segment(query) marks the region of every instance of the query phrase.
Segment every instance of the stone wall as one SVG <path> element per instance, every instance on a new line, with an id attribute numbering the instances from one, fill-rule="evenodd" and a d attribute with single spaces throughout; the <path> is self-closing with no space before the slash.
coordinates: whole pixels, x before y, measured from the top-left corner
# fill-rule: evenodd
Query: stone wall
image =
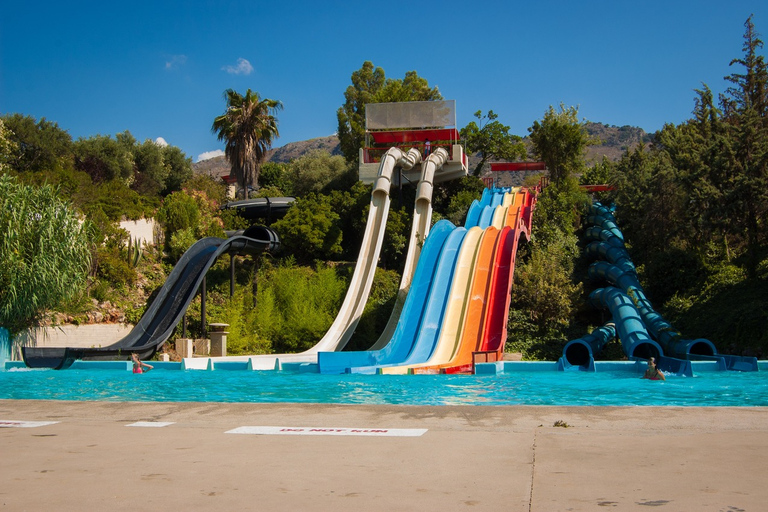
<path id="1" fill-rule="evenodd" d="M 118 341 L 124 337 L 133 329 L 133 325 L 127 324 L 89 324 L 87 325 L 64 325 L 30 330 L 24 335 L 20 335 L 22 343 L 27 346 L 50 347 L 76 347 L 81 348 L 100 347 L 110 345 Z"/>
<path id="2" fill-rule="evenodd" d="M 128 231 L 133 239 L 137 238 L 148 244 L 156 244 L 155 235 L 156 223 L 154 219 L 141 219 L 137 221 L 124 221 L 120 222 L 120 227 Z"/>

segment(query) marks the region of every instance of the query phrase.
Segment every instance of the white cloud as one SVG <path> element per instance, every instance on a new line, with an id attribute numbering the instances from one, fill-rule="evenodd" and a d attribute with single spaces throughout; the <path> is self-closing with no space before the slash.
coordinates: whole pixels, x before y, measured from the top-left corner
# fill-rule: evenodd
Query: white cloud
<path id="1" fill-rule="evenodd" d="M 224 155 L 224 151 L 219 149 L 211 151 L 205 152 L 199 155 L 197 161 L 199 162 L 210 159 L 220 156 Z"/>
<path id="2" fill-rule="evenodd" d="M 161 147 L 166 147 L 169 145 L 163 137 L 158 137 L 155 141 L 154 140 L 155 144 Z"/>
<path id="3" fill-rule="evenodd" d="M 187 59 L 186 55 L 171 55 L 165 64 L 165 69 L 168 70 L 175 69 L 185 64 Z"/>
<path id="4" fill-rule="evenodd" d="M 249 61 L 243 58 L 238 58 L 236 66 L 229 65 L 221 68 L 230 74 L 243 75 L 249 75 L 253 72 L 254 68 Z"/>

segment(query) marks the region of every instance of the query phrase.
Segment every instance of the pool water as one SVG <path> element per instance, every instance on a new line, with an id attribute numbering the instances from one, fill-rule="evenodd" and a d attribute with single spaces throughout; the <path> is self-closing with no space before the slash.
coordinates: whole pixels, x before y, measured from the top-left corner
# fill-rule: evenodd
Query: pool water
<path id="1" fill-rule="evenodd" d="M 178 371 L 156 370 L 139 376 L 124 370 L 71 369 L 64 371 L 13 369 L 0 372 L 0 399 L 35 399 L 113 401 L 189 401 L 212 402 L 378 404 L 417 405 L 477 405 L 492 406 L 515 405 L 604 406 L 768 406 L 768 372 L 704 372 L 693 377 L 669 376 L 665 382 L 643 380 L 633 371 L 577 372 L 540 371 L 532 372 L 508 372 L 494 375 L 339 375 L 267 371 Z"/>

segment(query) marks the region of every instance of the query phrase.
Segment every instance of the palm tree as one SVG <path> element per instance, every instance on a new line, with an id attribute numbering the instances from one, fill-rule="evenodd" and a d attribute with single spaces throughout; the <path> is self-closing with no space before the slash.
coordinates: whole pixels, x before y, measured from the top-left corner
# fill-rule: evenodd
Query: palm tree
<path id="1" fill-rule="evenodd" d="M 267 152 L 271 147 L 273 138 L 279 137 L 278 122 L 275 113 L 284 107 L 280 101 L 266 98 L 262 99 L 257 92 L 247 89 L 244 96 L 229 88 L 223 93 L 227 106 L 225 113 L 215 118 L 211 130 L 217 134 L 218 140 L 226 141 L 225 154 L 231 165 L 232 173 L 245 192 L 245 197 L 248 198 L 248 186 L 257 187 L 260 169 Z"/>

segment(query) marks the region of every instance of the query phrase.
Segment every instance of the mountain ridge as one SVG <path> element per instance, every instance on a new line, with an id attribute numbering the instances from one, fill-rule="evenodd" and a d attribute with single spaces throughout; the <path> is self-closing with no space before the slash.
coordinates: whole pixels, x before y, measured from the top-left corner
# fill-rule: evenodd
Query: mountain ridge
<path id="1" fill-rule="evenodd" d="M 589 163 L 599 162 L 604 157 L 611 161 L 618 161 L 627 149 L 641 143 L 647 145 L 652 137 L 641 128 L 625 125 L 620 127 L 613 125 L 606 125 L 602 123 L 589 122 L 584 125 L 590 137 L 598 142 L 587 147 L 585 160 Z M 316 150 L 326 151 L 333 155 L 341 155 L 338 137 L 332 134 L 331 136 L 319 137 L 302 141 L 292 142 L 280 147 L 269 150 L 267 154 L 267 161 L 279 163 L 286 163 Z M 219 177 L 228 174 L 230 168 L 229 164 L 224 156 L 220 156 L 191 164 L 195 174 L 203 173 Z M 474 155 L 469 158 L 469 163 L 471 170 L 475 168 L 480 159 Z"/>

